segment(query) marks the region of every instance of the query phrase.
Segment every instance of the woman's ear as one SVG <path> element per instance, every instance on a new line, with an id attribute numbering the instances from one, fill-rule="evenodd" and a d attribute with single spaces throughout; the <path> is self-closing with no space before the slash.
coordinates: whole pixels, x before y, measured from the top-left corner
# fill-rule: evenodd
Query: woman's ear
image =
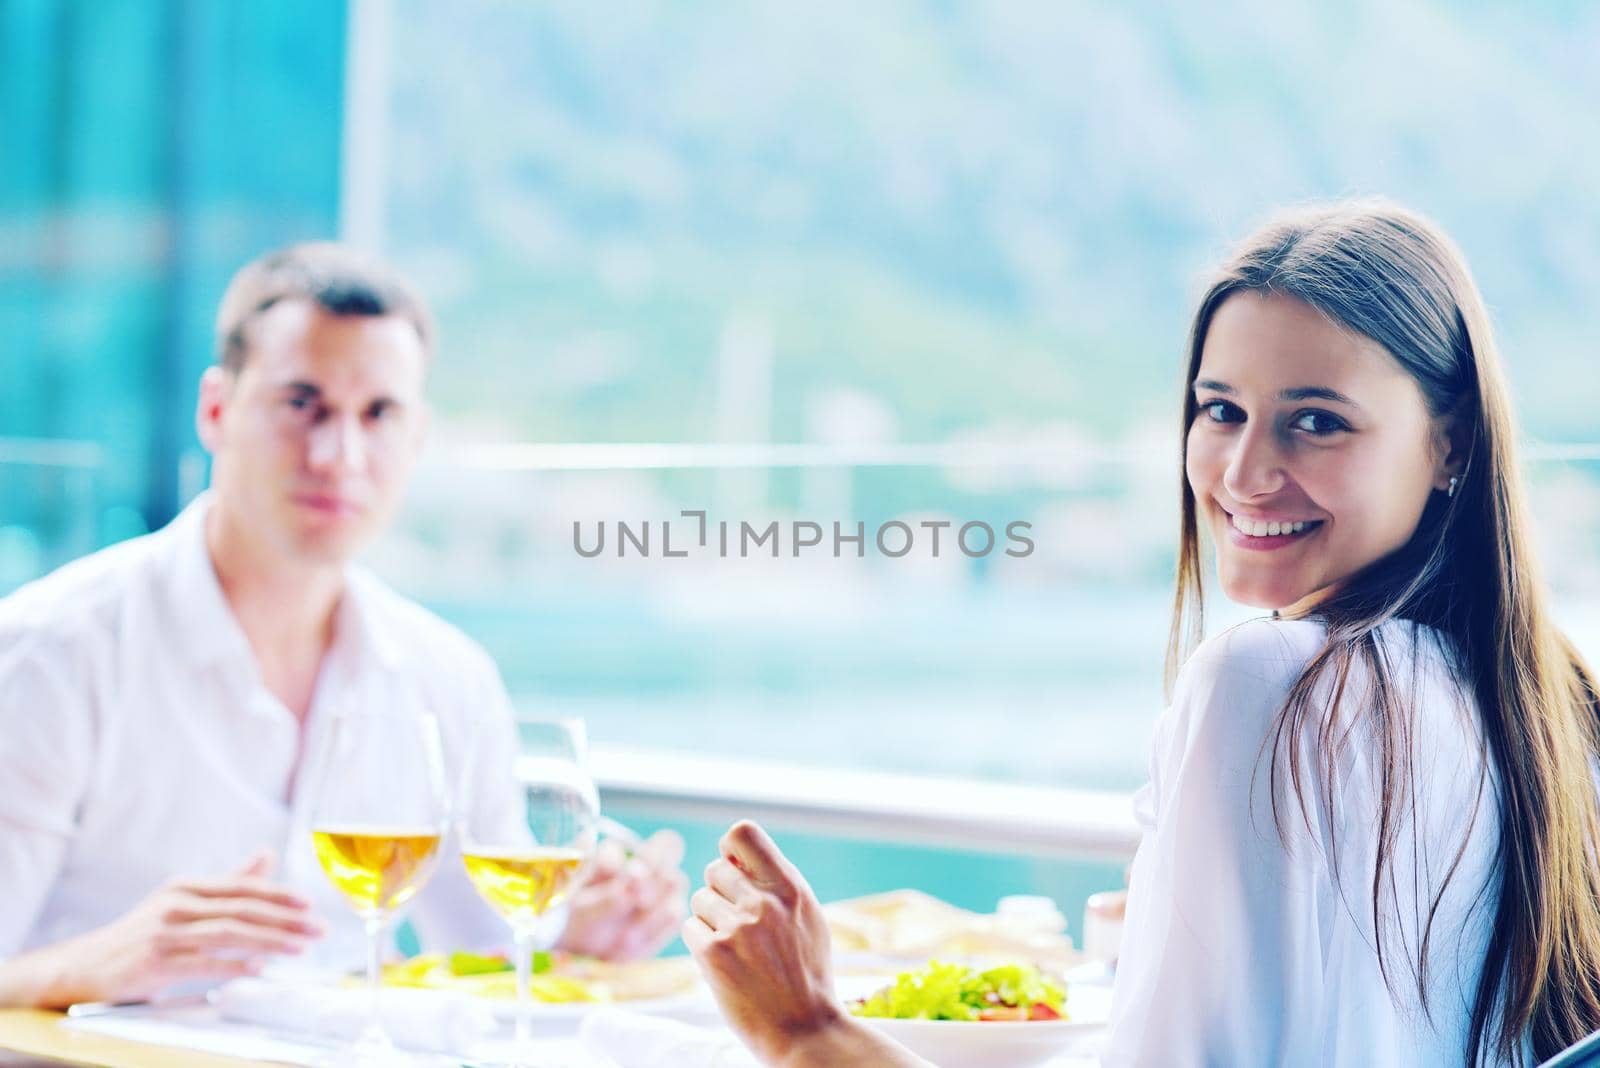
<path id="1" fill-rule="evenodd" d="M 1448 492 L 1451 488 L 1451 482 L 1465 476 L 1470 444 L 1467 420 L 1460 417 L 1459 413 L 1452 412 L 1433 419 L 1430 441 L 1431 451 L 1435 466 L 1433 485 L 1438 490 Z"/>

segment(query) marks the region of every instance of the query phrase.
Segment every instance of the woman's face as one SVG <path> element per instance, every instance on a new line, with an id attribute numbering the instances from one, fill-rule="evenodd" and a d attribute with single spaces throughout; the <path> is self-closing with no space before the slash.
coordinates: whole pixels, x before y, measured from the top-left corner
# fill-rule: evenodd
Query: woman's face
<path id="1" fill-rule="evenodd" d="M 1197 413 L 1188 431 L 1186 472 L 1201 522 L 1210 524 L 1223 591 L 1233 601 L 1274 610 L 1306 607 L 1340 581 L 1404 545 L 1416 529 L 1431 491 L 1447 487 L 1448 427 L 1429 414 L 1417 383 L 1380 344 L 1344 328 L 1302 300 L 1243 290 L 1225 299 L 1212 317 L 1193 388 Z"/>

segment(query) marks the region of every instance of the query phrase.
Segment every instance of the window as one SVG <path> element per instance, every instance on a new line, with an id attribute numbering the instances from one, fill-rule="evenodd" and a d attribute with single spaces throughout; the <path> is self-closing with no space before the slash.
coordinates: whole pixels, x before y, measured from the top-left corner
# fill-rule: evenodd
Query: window
<path id="1" fill-rule="evenodd" d="M 387 89 L 371 117 L 384 126 L 382 243 L 432 294 L 443 322 L 434 459 L 380 565 L 489 645 L 523 707 L 583 713 L 601 741 L 832 765 L 1126 791 L 1143 779 L 1160 686 L 1175 538 L 1177 367 L 1202 268 L 1272 206 L 1314 196 L 1380 190 L 1433 214 L 1462 242 L 1494 309 L 1526 423 L 1550 575 L 1581 644 L 1600 655 L 1600 380 L 1581 371 L 1600 316 L 1589 299 L 1600 263 L 1577 235 L 1593 231 L 1600 154 L 1564 130 L 1600 86 L 1568 51 L 1569 17 L 1385 10 L 1263 24 L 1254 16 L 1055 5 L 658 6 L 622 19 L 590 9 L 437 8 L 404 0 L 382 22 Z M 966 555 L 953 537 L 967 523 L 987 523 L 998 539 L 989 553 Z M 833 523 L 867 532 L 864 559 L 834 541 Z M 1010 523 L 1027 522 L 1028 556 L 1006 556 Z M 778 544 L 746 542 L 777 522 Z"/>
<path id="2" fill-rule="evenodd" d="M 523 708 L 587 714 L 601 742 L 1003 781 L 1127 790 L 1144 776 L 1146 735 L 1157 712 L 1172 560 L 1176 366 L 1203 267 L 1271 206 L 1312 196 L 1382 190 L 1435 216 L 1461 241 L 1490 301 L 1523 416 L 1548 576 L 1579 646 L 1600 659 L 1600 382 L 1588 369 L 1597 310 L 1600 140 L 1571 133 L 1600 86 L 1579 50 L 1594 17 L 1576 8 L 1505 15 L 1424 7 L 1264 20 L 1245 14 L 1052 5 L 659 5 L 631 12 L 399 0 L 330 4 L 82 11 L 65 4 L 0 8 L 0 448 L 0 590 L 168 518 L 205 480 L 190 415 L 217 297 L 232 270 L 267 246 L 339 233 L 377 245 L 417 279 L 442 318 L 435 441 L 400 528 L 372 556 L 376 567 L 487 643 Z"/>

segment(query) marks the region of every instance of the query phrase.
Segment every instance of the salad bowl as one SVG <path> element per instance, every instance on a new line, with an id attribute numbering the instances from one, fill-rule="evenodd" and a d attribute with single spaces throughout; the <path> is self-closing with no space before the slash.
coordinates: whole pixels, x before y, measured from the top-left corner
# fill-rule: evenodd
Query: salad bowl
<path id="1" fill-rule="evenodd" d="M 1008 1022 L 979 1022 L 870 1018 L 865 1021 L 919 1056 L 943 1068 L 1036 1068 L 1071 1050 L 1087 1037 L 1100 1030 L 1101 1024 L 1072 1020 Z"/>
<path id="2" fill-rule="evenodd" d="M 948 982 L 958 971 L 967 971 L 961 990 L 971 1002 L 973 990 L 986 991 L 982 978 L 1016 971 L 1015 967 L 982 974 L 932 962 L 926 967 L 897 975 L 886 988 L 884 977 L 855 976 L 838 980 L 838 992 L 861 1020 L 918 1055 L 944 1068 L 1036 1068 L 1087 1044 L 1104 1027 L 1110 1011 L 1110 989 L 1100 985 L 1073 983 L 1066 991 L 1051 989 L 1062 1018 L 1054 1012 L 1027 1013 L 1037 1018 L 1003 1019 L 903 1018 L 907 1013 L 956 1014 L 965 1011 L 948 1000 L 955 996 L 949 989 L 939 992 L 937 978 L 941 971 Z"/>

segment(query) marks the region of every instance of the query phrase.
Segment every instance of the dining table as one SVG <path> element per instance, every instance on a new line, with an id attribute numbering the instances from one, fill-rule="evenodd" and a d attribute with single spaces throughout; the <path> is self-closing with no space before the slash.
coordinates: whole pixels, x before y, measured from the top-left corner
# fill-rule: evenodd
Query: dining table
<path id="1" fill-rule="evenodd" d="M 286 1064 L 310 1064 L 337 1050 L 312 1046 L 285 1047 L 296 1051 L 283 1058 L 262 1059 L 191 1048 L 182 1029 L 170 1030 L 171 1041 L 161 1042 L 168 1019 L 155 1016 L 125 1018 L 112 1025 L 119 1031 L 146 1030 L 141 1039 L 105 1032 L 104 1020 L 84 1025 L 61 1012 L 33 1009 L 0 1009 L 0 1068 L 54 1065 L 95 1066 L 99 1068 L 282 1068 Z M 534 1056 L 547 1055 L 572 1068 L 616 1068 L 609 1059 L 583 1050 L 572 1036 L 534 1038 L 530 1051 Z M 461 1058 L 397 1053 L 397 1063 L 434 1066 L 461 1063 Z M 227 1049 L 231 1040 L 224 1034 L 213 1034 L 210 1041 L 219 1049 Z M 258 1036 L 241 1033 L 239 1043 L 254 1044 Z"/>
<path id="2" fill-rule="evenodd" d="M 274 1062 L 245 1059 L 169 1046 L 162 1046 L 66 1027 L 68 1018 L 63 1012 L 32 1009 L 0 1009 L 0 1066 L 55 1064 L 105 1066 L 120 1068 L 273 1068 Z"/>
<path id="3" fill-rule="evenodd" d="M 0 1009 L 0 1066 L 68 1064 L 131 1068 L 260 1068 L 275 1065 L 321 1065 L 349 1048 L 318 1013 L 323 1001 L 308 1009 L 298 979 L 238 980 L 208 997 L 174 997 L 157 1004 L 80 1006 L 69 1013 L 22 1008 Z M 906 966 L 906 959 L 958 958 L 983 952 L 1024 957 L 1054 952 L 1056 969 L 1074 990 L 1072 1007 L 1080 1022 L 1103 1018 L 1109 993 L 1109 973 L 1100 965 L 1082 962 L 1055 926 L 1043 941 L 1032 923 L 1007 926 L 1012 914 L 973 915 L 923 894 L 902 890 L 827 905 L 836 941 L 845 945 L 835 960 L 841 998 L 865 997 Z M 663 1063 L 659 1054 L 679 1042 L 681 1036 L 645 1031 L 656 1046 L 641 1060 L 639 1045 L 615 1044 L 621 1034 L 641 1035 L 637 1021 L 664 1016 L 679 1021 L 668 1026 L 701 1031 L 693 1049 L 722 1062 L 724 1045 L 737 1048 L 737 1042 L 721 1023 L 709 992 L 696 985 L 694 990 L 616 1006 L 633 1024 L 551 1005 L 536 1023 L 527 1054 L 577 1068 L 616 1068 L 617 1061 Z M 503 1011 L 498 1026 L 466 1044 L 474 1058 L 501 1059 L 516 1052 Z M 432 1006 L 395 1006 L 395 997 L 463 997 L 459 991 L 410 990 L 387 993 L 388 1006 L 416 1025 L 432 1015 Z M 1069 1037 L 1051 1066 L 1079 1068 L 1093 1062 L 1085 1043 Z M 460 1056 L 398 1054 L 397 1064 L 461 1065 Z M 979 1032 L 994 1037 L 1009 1033 L 1004 1024 Z M 665 959 L 648 964 L 656 982 Z M 454 1007 L 441 1022 L 458 1021 Z M 455 1039 L 431 1048 L 453 1048 Z M 421 1033 L 438 1034 L 423 1023 Z M 908 946 L 912 934 L 923 940 Z"/>
<path id="4" fill-rule="evenodd" d="M 91 1031 L 60 1012 L 31 1009 L 0 1009 L 0 1068 L 41 1068 L 53 1065 L 94 1066 L 98 1068 L 282 1068 L 286 1065 L 322 1065 L 336 1048 L 295 1045 L 284 1046 L 285 1055 L 265 1059 L 227 1054 L 232 1040 L 224 1035 L 211 1034 L 211 1050 L 193 1048 L 194 1036 L 179 1029 L 163 1032 L 166 1021 L 156 1020 L 135 1039 L 125 1020 L 117 1030 L 126 1033 L 106 1033 L 98 1023 Z M 570 1036 L 535 1038 L 526 1052 L 537 1059 L 560 1064 L 565 1068 L 617 1068 L 616 1062 Z M 465 1062 L 458 1056 L 414 1054 L 398 1054 L 396 1063 L 426 1068 L 457 1068 Z M 1064 1051 L 1049 1063 L 1049 1068 L 1095 1068 L 1098 1062 L 1090 1050 Z M 249 1035 L 238 1040 L 248 1046 L 256 1040 Z M 724 1055 L 712 1057 L 718 1064 L 730 1063 Z"/>

